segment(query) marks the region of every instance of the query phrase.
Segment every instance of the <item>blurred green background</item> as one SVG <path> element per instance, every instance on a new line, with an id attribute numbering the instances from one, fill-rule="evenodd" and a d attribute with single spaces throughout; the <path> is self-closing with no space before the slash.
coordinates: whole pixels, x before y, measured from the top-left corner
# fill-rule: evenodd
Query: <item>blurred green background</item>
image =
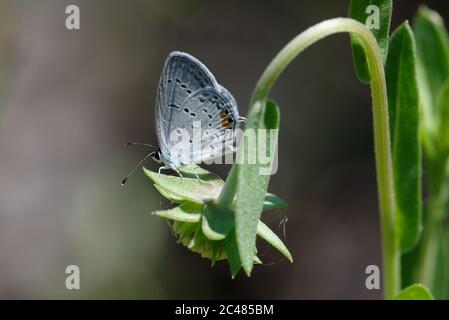
<path id="1" fill-rule="evenodd" d="M 132 166 L 144 156 L 146 150 L 124 148 L 124 142 L 134 140 L 156 144 L 154 121 L 154 103 L 158 79 L 166 56 L 172 50 L 186 51 L 203 61 L 222 84 L 233 93 L 244 116 L 253 87 L 265 67 L 282 46 L 302 30 L 324 19 L 347 15 L 348 1 L 125 1 L 1 0 L 0 8 L 0 298 L 47 299 L 110 298 L 165 299 L 177 298 L 376 299 L 383 297 L 380 290 L 365 289 L 365 267 L 371 264 L 381 265 L 379 231 L 369 87 L 358 82 L 354 73 L 348 35 L 338 35 L 320 42 L 300 56 L 285 72 L 273 90 L 272 97 L 282 107 L 278 173 L 272 178 L 269 190 L 285 199 L 291 207 L 266 214 L 264 219 L 285 241 L 296 259 L 293 265 L 262 241 L 258 245 L 264 265 L 256 266 L 251 279 L 241 274 L 232 281 L 226 263 L 220 262 L 212 269 L 208 261 L 176 244 L 168 224 L 149 215 L 150 211 L 171 206 L 155 190 L 140 171 L 122 188 L 119 183 Z M 406 19 L 412 20 L 420 1 L 395 1 L 393 28 Z M 65 27 L 65 7 L 70 4 L 79 5 L 81 12 L 81 30 L 68 32 Z M 65 289 L 65 267 L 71 264 L 79 265 L 81 272 L 81 290 Z M 426 1 L 429 6 L 449 19 L 449 2 Z M 229 167 L 213 167 L 224 179 Z M 150 162 L 145 165 L 155 170 L 159 165 Z"/>

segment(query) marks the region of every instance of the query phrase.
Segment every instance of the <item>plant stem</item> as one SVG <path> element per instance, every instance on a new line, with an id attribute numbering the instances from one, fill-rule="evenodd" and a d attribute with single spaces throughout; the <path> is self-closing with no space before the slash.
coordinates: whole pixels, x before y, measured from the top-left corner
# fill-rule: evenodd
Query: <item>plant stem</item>
<path id="1" fill-rule="evenodd" d="M 289 64 L 294 59 L 304 50 L 316 42 L 333 34 L 346 32 L 358 35 L 364 47 L 370 69 L 373 112 L 375 149 L 381 225 L 384 272 L 384 292 L 387 299 L 393 298 L 400 292 L 400 254 L 395 229 L 395 200 L 390 140 L 386 84 L 382 60 L 379 47 L 372 33 L 362 24 L 352 19 L 346 18 L 336 18 L 324 21 L 308 29 L 297 36 L 280 51 L 265 70 L 258 82 L 252 96 L 249 113 L 250 117 L 257 102 L 265 102 L 273 85 L 279 76 Z M 235 195 L 237 170 L 233 170 L 227 180 L 220 199 L 226 199 L 230 205 Z"/>
<path id="2" fill-rule="evenodd" d="M 430 196 L 424 227 L 425 225 L 422 236 L 422 241 L 419 254 L 418 278 L 418 282 L 426 285 L 429 290 L 433 292 L 434 282 L 434 278 L 438 246 L 438 236 L 437 231 L 439 226 L 438 219 L 436 219 L 440 205 L 439 197 Z"/>
<path id="3" fill-rule="evenodd" d="M 438 246 L 438 242 L 440 238 L 442 223 L 442 218 L 446 209 L 446 203 L 449 191 L 448 185 L 444 183 L 447 178 L 446 170 L 447 168 L 447 156 L 443 155 L 441 158 L 429 159 L 428 174 L 430 194 L 426 211 L 424 226 L 419 254 L 419 263 L 417 276 L 417 280 L 425 285 L 432 291 L 434 287 L 434 279 L 436 264 Z"/>

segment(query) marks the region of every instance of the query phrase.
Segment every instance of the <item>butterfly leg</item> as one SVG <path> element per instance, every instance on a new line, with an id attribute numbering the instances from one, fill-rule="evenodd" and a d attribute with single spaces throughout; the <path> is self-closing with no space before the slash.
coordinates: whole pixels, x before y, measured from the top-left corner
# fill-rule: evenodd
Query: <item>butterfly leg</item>
<path id="1" fill-rule="evenodd" d="M 200 184 L 204 183 L 202 181 L 197 174 L 193 167 L 192 166 L 192 171 L 193 173 L 200 183 Z"/>
<path id="2" fill-rule="evenodd" d="M 161 172 L 161 170 L 164 170 L 171 169 L 171 167 L 166 165 L 167 166 L 161 166 L 158 170 L 158 177 Z"/>
<path id="3" fill-rule="evenodd" d="M 183 177 L 179 170 L 172 164 L 171 164 L 167 167 L 170 169 L 171 169 L 177 173 L 181 178 L 182 180 L 183 178 Z"/>
<path id="4" fill-rule="evenodd" d="M 247 119 L 244 117 L 240 117 L 242 116 L 238 117 L 237 121 L 240 122 L 246 122 Z"/>

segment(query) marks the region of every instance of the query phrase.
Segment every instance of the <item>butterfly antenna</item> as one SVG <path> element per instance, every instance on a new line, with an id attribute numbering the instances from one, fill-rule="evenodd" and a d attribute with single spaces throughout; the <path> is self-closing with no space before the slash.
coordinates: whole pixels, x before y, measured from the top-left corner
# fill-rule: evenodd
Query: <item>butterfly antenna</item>
<path id="1" fill-rule="evenodd" d="M 124 186 L 124 185 L 127 181 L 129 177 L 133 175 L 136 170 L 150 157 L 151 153 L 149 153 L 132 169 L 126 177 L 127 178 L 123 179 L 121 185 Z"/>
<path id="2" fill-rule="evenodd" d="M 143 143 L 137 142 L 128 142 L 124 145 L 127 146 L 144 146 L 154 148 L 156 147 L 150 144 Z"/>

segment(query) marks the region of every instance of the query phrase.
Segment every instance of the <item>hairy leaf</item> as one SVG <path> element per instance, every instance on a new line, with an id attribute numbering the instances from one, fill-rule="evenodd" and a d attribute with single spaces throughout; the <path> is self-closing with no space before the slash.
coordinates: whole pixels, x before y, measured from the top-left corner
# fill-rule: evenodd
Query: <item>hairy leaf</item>
<path id="1" fill-rule="evenodd" d="M 414 25 L 417 47 L 417 55 L 422 64 L 427 83 L 428 83 L 433 103 L 436 105 L 443 84 L 448 80 L 449 74 L 449 37 L 445 28 L 443 18 L 436 12 L 431 10 L 424 6 L 421 6 L 415 18 Z"/>
<path id="2" fill-rule="evenodd" d="M 406 21 L 392 35 L 385 68 L 387 85 L 391 138 L 393 153 L 394 178 L 397 214 L 397 228 L 399 235 L 401 251 L 410 251 L 418 242 L 422 227 L 421 175 L 421 153 L 419 127 L 419 100 L 416 71 L 416 58 L 414 38 L 410 27 Z"/>
<path id="3" fill-rule="evenodd" d="M 253 265 L 257 229 L 264 202 L 269 180 L 275 152 L 270 149 L 270 141 L 272 146 L 275 146 L 277 142 L 277 130 L 273 131 L 274 137 L 267 133 L 264 141 L 257 136 L 257 129 L 278 129 L 279 125 L 279 110 L 276 104 L 271 101 L 257 101 L 251 109 L 237 156 L 239 162 L 236 164 L 237 176 L 235 211 L 236 237 L 242 265 L 247 275 L 250 275 Z M 265 146 L 265 150 L 269 152 L 269 163 L 261 163 L 261 158 L 257 156 L 254 164 L 249 161 L 250 155 L 258 155 L 259 151 L 262 146 Z M 256 139 L 257 143 L 245 143 L 245 134 L 251 131 L 255 132 Z"/>
<path id="4" fill-rule="evenodd" d="M 235 229 L 233 229 L 228 236 L 224 239 L 222 244 L 227 256 L 228 261 L 230 266 L 232 278 L 234 278 L 242 266 L 237 246 L 235 231 Z"/>
<path id="5" fill-rule="evenodd" d="M 263 206 L 263 212 L 273 209 L 280 209 L 287 208 L 288 206 L 286 202 L 280 198 L 275 195 L 270 193 L 266 193 L 266 194 Z"/>
<path id="6" fill-rule="evenodd" d="M 291 262 L 293 262 L 293 258 L 291 254 L 280 238 L 267 226 L 261 221 L 260 220 L 257 229 L 257 233 L 258 235 L 269 243 L 283 254 Z"/>
<path id="7" fill-rule="evenodd" d="M 202 229 L 203 233 L 208 239 L 213 241 L 222 240 L 226 237 L 234 226 L 234 216 L 232 211 L 228 209 L 210 203 L 205 206 L 203 210 Z"/>
<path id="8" fill-rule="evenodd" d="M 200 221 L 201 215 L 202 205 L 197 204 L 192 202 L 185 202 L 179 206 L 172 209 L 166 210 L 162 210 L 153 212 L 152 214 L 162 218 L 167 219 L 184 222 L 195 223 Z"/>
<path id="9" fill-rule="evenodd" d="M 183 178 L 157 173 L 143 168 L 145 173 L 158 187 L 162 188 L 169 197 L 175 198 L 178 200 L 182 199 L 202 204 L 217 198 L 222 188 L 224 183 L 220 178 L 209 172 L 203 169 L 199 170 L 197 166 L 197 173 L 201 180 L 201 181 L 196 178 L 184 173 Z"/>

